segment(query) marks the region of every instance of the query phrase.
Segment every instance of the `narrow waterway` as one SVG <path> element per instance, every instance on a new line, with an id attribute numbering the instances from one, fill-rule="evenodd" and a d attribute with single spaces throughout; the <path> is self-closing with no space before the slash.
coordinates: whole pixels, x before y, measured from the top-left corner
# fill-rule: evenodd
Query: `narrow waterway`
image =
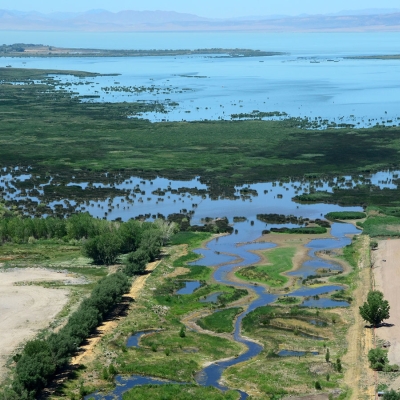
<path id="1" fill-rule="evenodd" d="M 207 248 L 196 251 L 204 257 L 192 264 L 215 267 L 214 278 L 218 283 L 244 288 L 256 293 L 257 297 L 249 304 L 247 308 L 236 320 L 233 337 L 235 341 L 243 344 L 248 348 L 244 353 L 233 359 L 214 363 L 200 371 L 196 376 L 197 383 L 204 386 L 213 386 L 224 391 L 230 389 L 220 384 L 221 376 L 227 368 L 255 357 L 264 349 L 261 345 L 245 338 L 241 334 L 242 321 L 245 316 L 257 308 L 274 302 L 278 296 L 268 293 L 266 288 L 248 283 L 238 283 L 229 279 L 229 275 L 236 267 L 253 265 L 259 262 L 261 258 L 253 251 L 268 249 L 275 247 L 273 243 L 254 243 L 258 236 L 255 229 L 241 229 L 237 235 L 230 235 L 217 238 L 208 243 Z M 332 225 L 331 234 L 334 238 L 313 240 L 308 244 L 310 260 L 304 263 L 299 270 L 295 271 L 291 275 L 298 276 L 300 280 L 314 274 L 322 267 L 334 270 L 341 269 L 338 265 L 322 259 L 315 255 L 317 251 L 341 248 L 351 243 L 350 236 L 361 232 L 351 224 L 336 223 Z M 109 395 L 93 394 L 85 397 L 85 399 L 105 400 L 121 399 L 124 392 L 136 386 L 151 384 L 158 384 L 175 383 L 150 377 L 141 377 L 134 375 L 130 377 L 117 376 L 116 380 L 117 388 Z M 339 285 L 328 285 L 315 288 L 304 286 L 292 292 L 286 294 L 293 296 L 311 297 L 317 295 L 328 294 L 344 288 Z M 324 308 L 342 306 L 348 306 L 347 302 L 336 302 L 327 297 L 319 300 L 308 300 L 304 302 L 303 306 L 317 307 Z M 130 338 L 130 343 L 134 346 L 139 346 L 139 338 L 147 333 L 141 332 Z M 187 294 L 191 293 L 198 287 L 194 284 L 185 287 Z M 240 391 L 241 399 L 246 399 L 249 395 Z"/>

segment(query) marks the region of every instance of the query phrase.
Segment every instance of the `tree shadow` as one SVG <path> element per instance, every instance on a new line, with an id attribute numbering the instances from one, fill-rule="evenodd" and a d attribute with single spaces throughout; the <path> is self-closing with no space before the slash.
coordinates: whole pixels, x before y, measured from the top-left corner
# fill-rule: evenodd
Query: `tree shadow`
<path id="1" fill-rule="evenodd" d="M 386 323 L 382 323 L 380 324 L 375 325 L 377 326 L 371 325 L 365 325 L 365 328 L 369 329 L 376 328 L 378 329 L 379 328 L 385 327 L 390 328 L 395 326 L 394 324 Z"/>

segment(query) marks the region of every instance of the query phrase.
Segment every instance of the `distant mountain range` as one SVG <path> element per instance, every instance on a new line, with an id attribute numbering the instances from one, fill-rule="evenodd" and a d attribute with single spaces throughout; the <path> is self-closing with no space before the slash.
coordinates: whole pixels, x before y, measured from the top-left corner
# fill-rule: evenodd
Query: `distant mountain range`
<path id="1" fill-rule="evenodd" d="M 325 32 L 348 31 L 400 31 L 400 9 L 368 9 L 355 11 L 342 11 L 336 14 L 318 15 L 310 15 L 304 14 L 297 16 L 278 15 L 262 16 L 253 16 L 225 19 L 218 19 L 206 18 L 191 14 L 187 14 L 170 11 L 136 11 L 128 10 L 115 13 L 104 10 L 93 10 L 81 13 L 65 13 L 61 12 L 45 14 L 33 11 L 25 12 L 6 10 L 0 10 L 0 30 L 36 30 L 59 31 L 121 32 L 138 31 L 246 31 L 287 32 Z"/>

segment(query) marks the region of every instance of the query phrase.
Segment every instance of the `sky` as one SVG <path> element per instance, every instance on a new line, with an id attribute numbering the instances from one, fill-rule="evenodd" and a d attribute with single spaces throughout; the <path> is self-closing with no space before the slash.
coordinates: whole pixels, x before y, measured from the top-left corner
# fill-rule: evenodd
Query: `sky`
<path id="1" fill-rule="evenodd" d="M 45 13 L 58 11 L 81 12 L 93 9 L 103 9 L 114 12 L 125 10 L 135 10 L 139 11 L 152 10 L 174 11 L 194 14 L 205 17 L 216 18 L 224 18 L 246 16 L 281 14 L 288 15 L 332 13 L 344 10 L 354 10 L 370 8 L 400 8 L 399 0 L 337 0 L 333 1 L 321 0 L 205 0 L 198 1 L 194 0 L 112 0 L 78 0 L 66 1 L 44 0 L 0 0 L 0 9 L 5 9 L 23 11 L 37 11 Z"/>

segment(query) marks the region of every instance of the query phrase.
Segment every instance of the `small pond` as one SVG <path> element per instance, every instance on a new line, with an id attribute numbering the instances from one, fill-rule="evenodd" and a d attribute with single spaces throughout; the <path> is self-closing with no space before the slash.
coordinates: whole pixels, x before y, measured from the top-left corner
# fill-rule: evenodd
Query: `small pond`
<path id="1" fill-rule="evenodd" d="M 302 303 L 302 306 L 306 307 L 317 308 L 328 308 L 343 307 L 347 307 L 351 304 L 345 301 L 341 301 L 333 300 L 329 298 L 325 298 L 313 299 L 314 298 L 306 300 Z"/>
<path id="2" fill-rule="evenodd" d="M 185 287 L 182 288 L 175 293 L 178 295 L 187 295 L 191 294 L 196 290 L 201 287 L 201 285 L 199 281 L 186 281 L 188 282 L 183 282 L 185 283 Z"/>
<path id="3" fill-rule="evenodd" d="M 204 298 L 200 299 L 200 302 L 203 303 L 218 303 L 218 297 L 224 292 L 217 292 L 209 295 Z"/>
<path id="4" fill-rule="evenodd" d="M 126 345 L 129 348 L 139 348 L 139 343 L 141 338 L 144 336 L 152 334 L 158 332 L 157 330 L 153 330 L 151 331 L 146 331 L 138 332 L 128 338 Z"/>

